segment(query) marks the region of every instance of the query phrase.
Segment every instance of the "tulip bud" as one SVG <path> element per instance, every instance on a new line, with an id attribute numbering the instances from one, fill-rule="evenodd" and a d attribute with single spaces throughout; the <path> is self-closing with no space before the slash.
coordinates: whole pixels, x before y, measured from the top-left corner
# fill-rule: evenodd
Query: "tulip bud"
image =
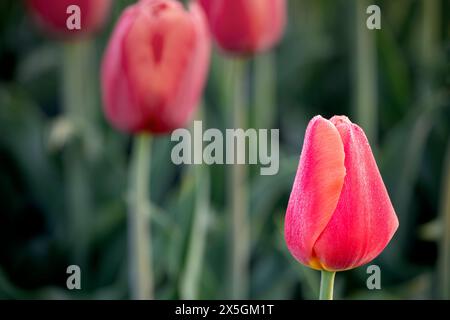
<path id="1" fill-rule="evenodd" d="M 334 116 L 330 121 L 318 116 L 310 121 L 306 132 L 298 169 L 289 201 L 285 219 L 285 240 L 292 255 L 300 262 L 314 269 L 330 271 L 340 271 L 354 268 L 369 262 L 379 255 L 389 242 L 398 227 L 398 220 L 383 182 L 368 142 L 363 130 L 344 116 Z"/>
<path id="2" fill-rule="evenodd" d="M 133 133 L 143 132 L 154 133 L 168 133 L 175 129 L 186 125 L 199 101 L 204 86 L 209 65 L 210 51 L 210 42 L 206 19 L 202 10 L 198 4 L 191 3 L 187 12 L 181 3 L 173 0 L 142 0 L 126 9 L 120 18 L 113 33 L 104 56 L 101 73 L 104 108 L 107 117 L 114 126 L 121 130 Z"/>
<path id="3" fill-rule="evenodd" d="M 219 47 L 225 51 L 230 53 L 243 54 L 250 54 L 264 51 L 269 49 L 277 43 L 281 37 L 286 23 L 286 0 L 199 0 L 206 12 L 212 34 Z"/>
<path id="4" fill-rule="evenodd" d="M 45 31 L 53 36 L 65 38 L 71 38 L 89 35 L 97 31 L 103 26 L 108 14 L 112 1 L 110 0 L 27 0 L 29 10 L 36 21 Z M 74 25 L 73 20 L 80 23 Z"/>

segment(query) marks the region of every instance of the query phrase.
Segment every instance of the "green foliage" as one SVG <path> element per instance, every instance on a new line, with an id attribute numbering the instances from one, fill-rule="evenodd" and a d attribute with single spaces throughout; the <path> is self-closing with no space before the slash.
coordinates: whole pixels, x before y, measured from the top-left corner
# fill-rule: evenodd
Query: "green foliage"
<path id="1" fill-rule="evenodd" d="M 0 223 L 0 298 L 68 298 L 118 299 L 129 297 L 127 281 L 126 190 L 131 138 L 112 129 L 101 116 L 101 102 L 98 86 L 98 69 L 103 49 L 114 24 L 123 8 L 134 1 L 117 0 L 109 24 L 90 44 L 84 77 L 90 84 L 91 109 L 81 108 L 89 118 L 87 124 L 70 117 L 63 106 L 61 79 L 63 64 L 62 45 L 39 34 L 27 17 L 21 1 L 7 0 L 0 2 Z M 447 151 L 450 133 L 449 66 L 449 2 L 444 0 L 434 2 L 438 11 L 426 9 L 426 0 L 377 1 L 382 10 L 382 31 L 376 31 L 377 108 L 375 157 L 400 220 L 400 229 L 387 249 L 375 262 L 382 267 L 382 291 L 367 291 L 365 283 L 367 277 L 364 267 L 336 275 L 336 298 L 376 299 L 423 298 L 440 298 L 439 283 L 450 271 L 439 271 L 438 264 L 446 252 L 437 250 L 450 232 L 448 228 L 429 228 L 430 224 L 440 225 L 450 214 L 446 205 L 450 196 L 443 186 L 449 185 Z M 316 113 L 328 117 L 338 113 L 353 116 L 355 42 L 354 1 L 292 0 L 289 4 L 289 24 L 283 41 L 276 50 L 253 61 L 248 79 L 251 99 L 249 107 L 251 126 L 281 129 L 280 172 L 275 176 L 259 176 L 255 167 L 250 167 L 251 271 L 250 297 L 258 299 L 313 299 L 318 296 L 319 274 L 295 262 L 285 247 L 283 236 L 283 218 L 297 165 L 306 124 Z M 153 255 L 157 299 L 181 298 L 198 192 L 195 167 L 173 165 L 170 160 L 171 144 L 170 137 L 154 138 L 150 185 Z M 230 167 L 214 165 L 206 168 L 209 175 L 210 209 L 205 215 L 206 235 L 197 298 L 217 299 L 230 297 L 230 218 L 225 187 Z M 226 129 L 229 104 L 229 61 L 215 52 L 204 100 L 205 126 Z M 70 292 L 65 288 L 66 266 L 79 263 L 83 265 L 82 291 Z M 70 196 L 89 202 L 89 215 L 82 215 L 81 228 L 75 231 Z M 71 170 L 81 170 L 88 190 L 79 187 L 72 193 Z M 74 248 L 74 243 L 83 239 L 83 262 Z M 78 160 L 68 168 L 67 157 Z M 73 169 L 80 160 L 83 164 L 81 168 Z"/>

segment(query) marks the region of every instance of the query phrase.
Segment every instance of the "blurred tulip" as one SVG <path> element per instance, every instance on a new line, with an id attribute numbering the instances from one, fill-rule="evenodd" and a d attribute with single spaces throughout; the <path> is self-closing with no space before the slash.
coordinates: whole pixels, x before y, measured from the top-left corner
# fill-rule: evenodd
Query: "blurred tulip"
<path id="1" fill-rule="evenodd" d="M 175 129 L 186 125 L 199 101 L 205 82 L 209 65 L 210 51 L 210 39 L 208 34 L 206 18 L 199 4 L 191 3 L 187 12 L 181 3 L 173 0 L 143 0 L 127 8 L 120 18 L 112 35 L 104 57 L 101 72 L 104 109 L 107 117 L 114 126 L 121 130 L 133 133 L 143 132 L 154 133 L 167 133 Z"/>
<path id="2" fill-rule="evenodd" d="M 286 0 L 199 0 L 205 10 L 209 21 L 210 29 L 218 45 L 226 52 L 240 54 L 250 54 L 267 50 L 271 48 L 279 40 L 283 33 L 286 21 Z"/>
<path id="3" fill-rule="evenodd" d="M 381 177 L 367 139 L 362 129 L 344 116 L 336 116 L 328 120 L 318 116 L 311 120 L 306 131 L 303 148 L 297 173 L 290 197 L 285 220 L 285 237 L 288 248 L 294 257 L 302 263 L 317 270 L 338 271 L 354 268 L 369 262 L 379 255 L 389 242 L 398 227 L 398 220 Z"/>
<path id="4" fill-rule="evenodd" d="M 71 38 L 89 35 L 99 30 L 104 24 L 113 0 L 31 0 L 27 0 L 29 10 L 37 22 L 45 31 L 54 36 L 65 38 Z M 73 5 L 79 6 L 80 12 L 80 29 L 70 29 L 68 26 L 68 21 L 73 13 L 68 8 Z"/>

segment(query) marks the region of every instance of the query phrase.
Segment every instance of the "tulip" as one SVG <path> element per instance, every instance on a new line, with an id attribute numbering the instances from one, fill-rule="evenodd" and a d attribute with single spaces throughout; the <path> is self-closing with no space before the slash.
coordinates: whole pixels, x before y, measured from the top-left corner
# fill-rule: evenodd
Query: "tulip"
<path id="1" fill-rule="evenodd" d="M 199 0 L 206 12 L 213 37 L 220 48 L 229 53 L 244 54 L 251 54 L 264 51 L 270 49 L 281 37 L 283 33 L 286 21 L 286 0 Z"/>
<path id="2" fill-rule="evenodd" d="M 317 116 L 311 120 L 306 131 L 303 148 L 298 169 L 290 197 L 285 219 L 285 240 L 292 255 L 301 263 L 314 269 L 334 272 L 355 268 L 371 261 L 383 251 L 398 227 L 398 220 L 381 177 L 367 139 L 362 129 L 344 116 L 335 116 L 329 120 Z"/>
<path id="3" fill-rule="evenodd" d="M 173 0 L 143 0 L 127 8 L 120 18 L 113 33 L 104 56 L 101 73 L 104 108 L 108 120 L 118 129 L 132 133 L 145 133 L 163 134 L 186 125 L 199 101 L 205 82 L 209 64 L 210 50 L 210 42 L 206 19 L 200 6 L 192 2 L 186 11 L 182 4 Z"/>
<path id="4" fill-rule="evenodd" d="M 116 25 L 104 55 L 101 70 L 101 78 L 103 105 L 105 114 L 110 123 L 118 129 L 135 135 L 130 168 L 130 198 L 128 210 L 129 228 L 129 249 L 130 296 L 135 299 L 148 299 L 154 297 L 152 266 L 149 212 L 149 189 L 150 134 L 164 134 L 186 125 L 198 104 L 204 86 L 209 65 L 210 51 L 210 39 L 206 18 L 200 6 L 195 2 L 190 4 L 186 10 L 180 2 L 173 0 L 142 0 L 124 10 Z"/>
<path id="5" fill-rule="evenodd" d="M 29 10 L 36 21 L 46 32 L 54 36 L 65 38 L 71 38 L 89 35 L 99 30 L 104 24 L 111 6 L 112 0 L 56 0 L 52 1 L 48 0 L 27 0 Z M 73 11 L 67 9 L 73 5 L 79 6 L 80 12 L 80 29 L 68 27 L 67 23 Z"/>

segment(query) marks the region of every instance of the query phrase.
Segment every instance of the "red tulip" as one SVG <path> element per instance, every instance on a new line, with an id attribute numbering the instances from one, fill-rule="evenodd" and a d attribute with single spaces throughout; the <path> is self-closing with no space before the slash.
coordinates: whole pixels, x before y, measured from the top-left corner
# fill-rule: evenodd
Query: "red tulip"
<path id="1" fill-rule="evenodd" d="M 224 50 L 231 53 L 244 54 L 249 54 L 264 51 L 270 49 L 281 37 L 284 30 L 286 19 L 286 0 L 199 0 L 205 10 L 209 21 L 210 29 L 218 45 Z"/>
<path id="2" fill-rule="evenodd" d="M 27 0 L 28 7 L 31 13 L 34 17 L 39 25 L 46 31 L 52 35 L 67 38 L 77 37 L 91 34 L 99 30 L 103 25 L 107 17 L 112 1 L 108 0 Z M 79 6 L 80 12 L 80 29 L 71 29 L 67 27 L 67 22 L 73 11 L 67 9 L 73 5 Z"/>
<path id="3" fill-rule="evenodd" d="M 101 73 L 104 107 L 107 118 L 116 128 L 133 133 L 143 132 L 156 133 L 167 133 L 175 129 L 186 125 L 199 101 L 204 86 L 209 65 L 210 45 L 206 19 L 202 10 L 196 3 L 191 3 L 187 12 L 181 3 L 173 0 L 142 0 L 127 9 L 119 19 L 104 56 Z"/>
<path id="4" fill-rule="evenodd" d="M 306 131 L 303 148 L 298 169 L 290 197 L 285 219 L 285 239 L 290 252 L 300 262 L 314 269 L 330 271 L 340 271 L 357 267 L 369 262 L 379 255 L 389 242 L 398 227 L 398 220 L 381 177 L 367 139 L 362 129 L 344 116 L 334 116 L 330 121 L 318 116 L 311 120 Z"/>

